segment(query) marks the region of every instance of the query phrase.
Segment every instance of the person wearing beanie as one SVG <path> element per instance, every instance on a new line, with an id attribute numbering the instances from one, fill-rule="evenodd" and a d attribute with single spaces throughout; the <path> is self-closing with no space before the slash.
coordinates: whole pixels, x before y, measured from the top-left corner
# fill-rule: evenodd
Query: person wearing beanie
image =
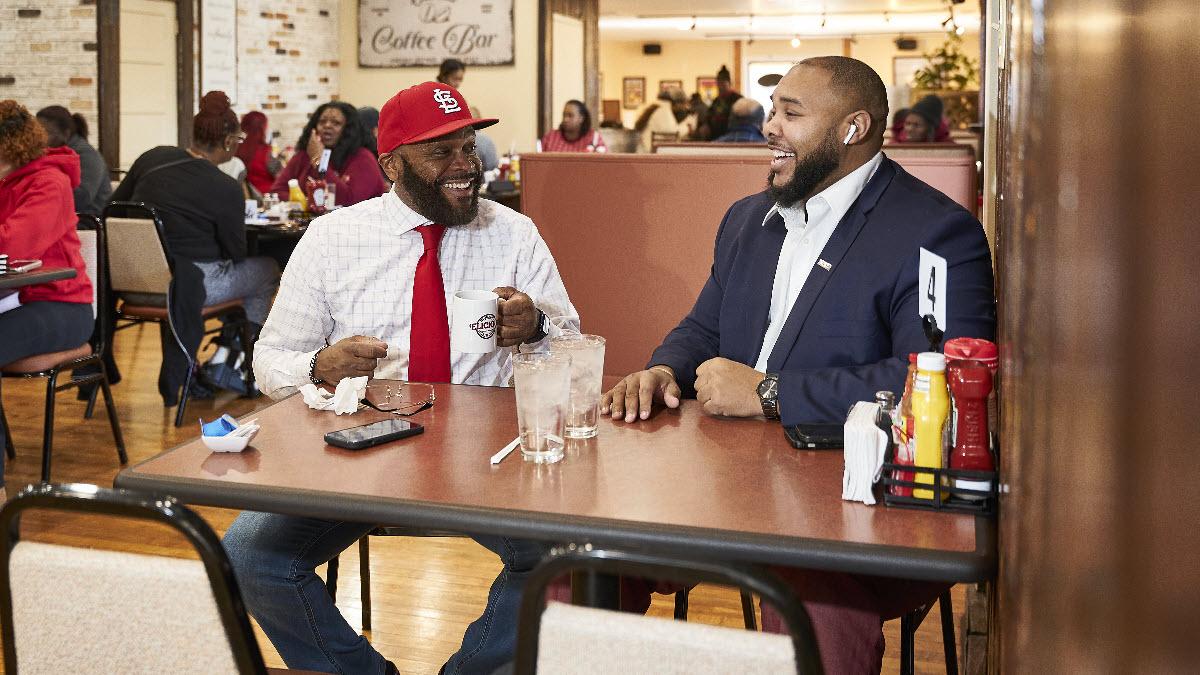
<path id="1" fill-rule="evenodd" d="M 714 99 L 707 112 L 706 118 L 700 128 L 699 134 L 705 141 L 718 138 L 728 131 L 733 105 L 743 96 L 738 92 L 732 88 L 730 71 L 723 64 L 717 74 L 716 78 L 718 90 L 718 96 Z"/>
<path id="2" fill-rule="evenodd" d="M 367 375 L 385 379 L 508 387 L 513 375 L 512 352 L 546 351 L 549 338 L 564 330 L 578 330 L 578 318 L 548 248 L 531 219 L 502 205 L 479 197 L 483 171 L 475 143 L 477 131 L 498 121 L 471 115 L 468 103 L 453 86 L 428 81 L 398 92 L 381 108 L 378 140 L 379 164 L 393 185 L 387 193 L 313 219 L 285 270 L 278 295 L 254 352 L 255 374 L 264 393 L 279 399 L 312 382 L 336 386 L 343 378 Z M 223 539 L 247 606 L 290 669 L 370 675 L 398 672 L 343 618 L 314 570 L 376 528 L 375 523 L 329 521 L 246 511 L 236 518 Z M 504 567 L 492 585 L 483 614 L 467 628 L 460 648 L 443 667 L 446 673 L 490 673 L 513 659 L 519 603 L 525 579 L 548 548 L 545 544 L 493 536 L 475 536 L 475 540 L 499 556 Z M 483 355 L 452 350 L 447 299 L 462 290 L 492 290 L 499 296 L 495 350 Z"/>
<path id="3" fill-rule="evenodd" d="M 72 114 L 64 106 L 52 105 L 37 111 L 37 119 L 42 125 L 48 136 L 48 145 L 53 148 L 67 146 L 80 157 L 81 179 L 73 194 L 76 212 L 99 215 L 111 197 L 112 186 L 109 168 L 102 157 L 88 141 L 88 126 L 85 118 L 78 113 Z"/>
<path id="4" fill-rule="evenodd" d="M 924 97 L 912 106 L 904 120 L 904 142 L 933 142 L 937 140 L 938 130 L 943 124 L 943 102 L 938 96 L 931 94 Z"/>
<path id="5" fill-rule="evenodd" d="M 161 146 L 148 150 L 137 158 L 112 196 L 112 200 L 142 202 L 154 207 L 161 217 L 167 247 L 175 269 L 176 287 L 198 270 L 202 277 L 202 287 L 188 290 L 186 303 L 180 302 L 172 292 L 173 313 L 185 305 L 193 310 L 176 320 L 176 329 L 193 359 L 203 334 L 199 307 L 241 299 L 255 335 L 265 320 L 280 277 L 277 263 L 268 257 L 247 257 L 243 191 L 238 182 L 217 167 L 233 158 L 245 135 L 224 91 L 212 91 L 204 95 L 193 119 L 192 139 L 187 147 Z M 176 382 L 183 382 L 176 371 L 178 362 L 170 360 L 179 352 L 171 337 L 164 335 L 164 370 L 160 377 L 160 391 L 167 405 L 174 405 Z M 126 300 L 138 304 L 165 306 L 166 296 L 126 294 Z M 237 390 L 239 377 L 224 383 Z"/>

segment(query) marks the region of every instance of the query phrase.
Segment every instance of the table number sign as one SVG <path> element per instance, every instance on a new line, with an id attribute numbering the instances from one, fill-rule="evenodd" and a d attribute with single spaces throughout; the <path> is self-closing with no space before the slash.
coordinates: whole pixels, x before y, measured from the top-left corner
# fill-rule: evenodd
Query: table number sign
<path id="1" fill-rule="evenodd" d="M 435 66 L 448 58 L 458 59 L 468 65 L 505 65 L 514 63 L 513 0 L 359 0 L 359 66 L 367 67 Z"/>
<path id="2" fill-rule="evenodd" d="M 933 253 L 922 247 L 920 248 L 918 290 L 919 306 L 919 316 L 924 317 L 931 314 L 935 317 L 938 328 L 943 331 L 947 330 L 946 319 L 946 300 L 947 262 L 944 258 Z"/>

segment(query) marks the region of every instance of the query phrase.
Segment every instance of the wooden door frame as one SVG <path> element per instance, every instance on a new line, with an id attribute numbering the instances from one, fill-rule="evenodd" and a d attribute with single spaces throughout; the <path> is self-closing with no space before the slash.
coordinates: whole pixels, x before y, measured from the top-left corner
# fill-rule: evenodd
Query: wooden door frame
<path id="1" fill-rule="evenodd" d="M 99 150 L 109 167 L 119 167 L 120 156 L 120 0 L 97 0 L 98 103 L 99 133 Z M 177 140 L 180 147 L 190 143 L 193 112 L 195 108 L 195 36 L 195 14 L 192 0 L 174 0 L 177 20 L 176 56 Z"/>
<path id="2" fill-rule="evenodd" d="M 599 34 L 598 30 L 599 0 L 538 0 L 538 89 L 537 93 L 538 107 L 538 139 L 553 127 L 553 118 L 557 111 L 553 110 L 553 64 L 551 60 L 553 43 L 552 14 L 559 13 L 579 19 L 583 22 L 584 36 L 584 101 L 592 115 L 593 125 L 597 125 L 600 116 L 599 65 Z"/>

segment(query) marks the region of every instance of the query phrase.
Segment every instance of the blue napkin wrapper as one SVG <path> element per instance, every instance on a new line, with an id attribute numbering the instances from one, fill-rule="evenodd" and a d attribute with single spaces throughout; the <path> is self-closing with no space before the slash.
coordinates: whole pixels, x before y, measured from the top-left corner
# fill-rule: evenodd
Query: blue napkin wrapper
<path id="1" fill-rule="evenodd" d="M 202 436 L 218 437 L 227 435 L 237 428 L 236 420 L 227 414 L 211 422 L 205 423 L 201 418 L 200 423 Z"/>

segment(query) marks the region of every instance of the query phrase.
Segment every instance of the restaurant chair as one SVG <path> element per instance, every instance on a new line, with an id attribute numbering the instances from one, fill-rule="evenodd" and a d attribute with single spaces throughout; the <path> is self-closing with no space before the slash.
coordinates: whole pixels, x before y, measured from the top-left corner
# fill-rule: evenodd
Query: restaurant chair
<path id="1" fill-rule="evenodd" d="M 80 484 L 60 485 L 42 484 L 27 487 L 0 511 L 0 619 L 2 623 L 5 673 L 64 673 L 68 672 L 205 674 L 212 673 L 266 674 L 280 671 L 266 668 L 236 583 L 232 567 L 215 533 L 197 514 L 170 498 Z M 147 521 L 167 526 L 183 537 L 200 559 L 182 558 L 21 540 L 20 519 L 30 510 L 97 515 L 105 518 Z"/>
<path id="2" fill-rule="evenodd" d="M 358 541 L 362 631 L 372 630 L 372 605 L 370 583 L 370 553 L 369 536 L 450 537 L 466 537 L 462 533 L 398 526 L 382 526 L 376 528 Z M 325 581 L 327 590 L 332 600 L 336 603 L 337 584 L 340 566 L 339 557 L 335 555 L 327 564 Z M 740 594 L 744 623 L 747 630 L 756 630 L 756 618 L 752 596 L 743 590 Z M 674 608 L 673 615 L 676 620 L 686 621 L 689 604 L 689 589 L 685 588 L 674 593 Z"/>
<path id="3" fill-rule="evenodd" d="M 186 359 L 188 367 L 178 405 L 175 421 L 175 427 L 182 426 L 191 385 L 195 373 L 197 356 L 184 347 L 177 331 L 171 309 L 171 288 L 174 281 L 174 265 L 167 246 L 162 220 L 153 206 L 136 202 L 112 202 L 105 209 L 104 220 L 109 232 L 112 290 L 117 296 L 123 293 L 163 297 L 162 304 L 133 303 L 123 299 L 116 318 L 138 323 L 153 322 L 165 326 Z M 203 321 L 213 318 L 223 318 L 240 325 L 245 355 L 244 379 L 247 391 L 254 391 L 250 326 L 241 299 L 203 306 L 201 316 Z M 143 217 L 127 217 L 131 213 L 138 213 Z"/>
<path id="4" fill-rule="evenodd" d="M 915 671 L 915 634 L 924 619 L 931 610 L 934 603 L 932 602 L 904 614 L 901 618 L 901 644 L 900 671 L 901 675 L 913 675 Z M 934 601 L 939 605 L 946 671 L 947 675 L 958 675 L 958 668 L 952 599 L 949 588 Z"/>
<path id="5" fill-rule="evenodd" d="M 41 477 L 43 481 L 50 481 L 56 397 L 57 393 L 72 388 L 98 384 L 103 396 L 120 464 L 127 464 L 127 456 L 103 358 L 107 348 L 106 340 L 109 315 L 105 310 L 106 302 L 105 287 L 108 270 L 107 260 L 103 253 L 106 246 L 106 230 L 102 221 L 94 216 L 81 215 L 80 223 L 90 223 L 95 229 L 81 229 L 77 231 L 87 272 L 93 287 L 93 310 L 95 321 L 92 340 L 72 349 L 33 355 L 7 364 L 0 365 L 0 376 L 7 378 L 45 378 L 47 383 L 45 402 Z M 0 423 L 4 424 L 6 451 L 10 458 L 16 456 L 7 422 L 3 417 L 3 408 L 0 402 Z M 59 375 L 87 367 L 89 372 L 59 382 Z"/>
<path id="6" fill-rule="evenodd" d="M 565 672 L 580 674 L 619 672 L 663 672 L 666 663 L 670 672 L 751 673 L 794 672 L 817 675 L 823 672 L 811 623 L 801 603 L 787 587 L 769 572 L 753 566 L 682 559 L 663 555 L 594 549 L 589 545 L 571 545 L 555 548 L 531 574 L 525 586 L 518 626 L 515 669 L 517 675 Z M 553 579 L 577 570 L 600 574 L 636 576 L 686 583 L 704 582 L 731 585 L 755 593 L 777 608 L 790 632 L 789 636 L 745 631 L 546 601 L 545 591 Z"/>

